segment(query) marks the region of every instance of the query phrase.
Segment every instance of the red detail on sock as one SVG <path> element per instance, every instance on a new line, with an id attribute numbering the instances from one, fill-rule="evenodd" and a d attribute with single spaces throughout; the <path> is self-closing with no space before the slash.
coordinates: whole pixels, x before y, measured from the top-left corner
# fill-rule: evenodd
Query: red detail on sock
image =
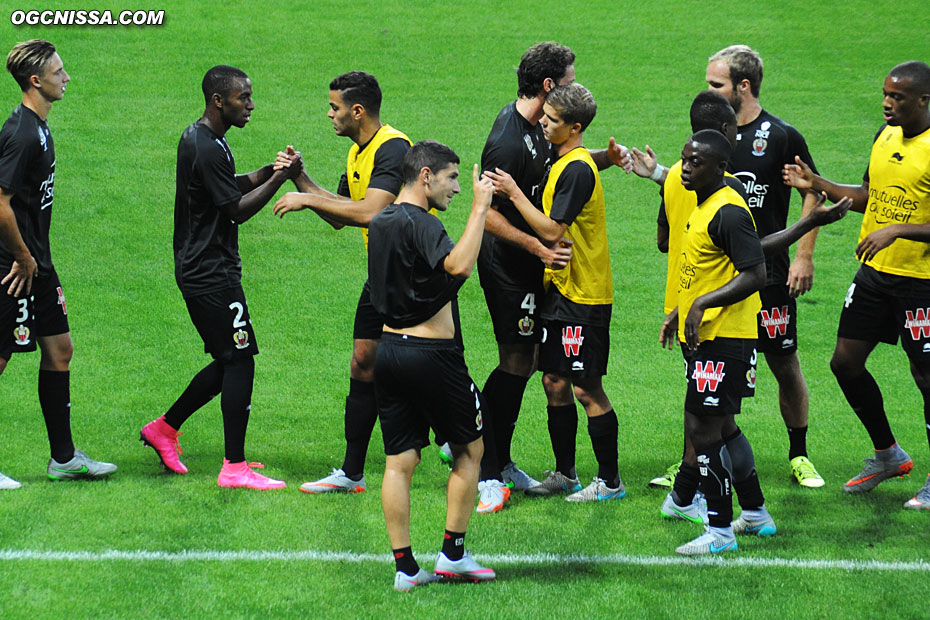
<path id="1" fill-rule="evenodd" d="M 394 558 L 397 559 L 403 558 L 405 554 L 402 552 L 395 552 L 394 554 Z"/>
<path id="2" fill-rule="evenodd" d="M 444 540 L 447 540 L 451 538 L 451 537 L 448 533 L 444 533 Z"/>

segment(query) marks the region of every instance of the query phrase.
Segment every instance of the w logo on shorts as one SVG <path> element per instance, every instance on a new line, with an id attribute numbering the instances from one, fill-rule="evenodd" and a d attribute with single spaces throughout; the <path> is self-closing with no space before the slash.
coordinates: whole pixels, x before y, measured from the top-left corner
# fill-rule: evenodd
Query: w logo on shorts
<path id="1" fill-rule="evenodd" d="M 718 362 L 706 361 L 708 362 L 695 361 L 695 369 L 691 376 L 696 382 L 698 392 L 704 392 L 708 390 L 714 393 L 717 389 L 719 384 L 723 379 L 725 375 L 724 370 L 725 362 Z"/>
<path id="2" fill-rule="evenodd" d="M 787 305 L 780 308 L 775 307 L 770 310 L 761 309 L 761 325 L 767 330 L 767 334 L 770 339 L 774 339 L 778 335 L 785 336 L 790 318 Z"/>
<path id="3" fill-rule="evenodd" d="M 912 339 L 916 341 L 925 338 L 930 338 L 930 308 L 925 309 L 919 308 L 914 311 L 906 310 L 906 317 L 905 328 L 910 330 Z"/>
<path id="4" fill-rule="evenodd" d="M 584 338 L 581 334 L 582 330 L 582 326 L 567 326 L 562 329 L 562 342 L 564 349 L 565 357 L 576 356 L 580 355 L 580 349 L 583 342 Z"/>

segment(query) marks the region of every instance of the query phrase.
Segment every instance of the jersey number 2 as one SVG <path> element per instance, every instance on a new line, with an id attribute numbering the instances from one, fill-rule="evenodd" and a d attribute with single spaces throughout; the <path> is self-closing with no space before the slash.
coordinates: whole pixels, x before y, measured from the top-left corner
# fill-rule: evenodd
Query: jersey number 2
<path id="1" fill-rule="evenodd" d="M 244 308 L 240 302 L 232 302 L 228 307 L 232 310 L 236 311 L 236 316 L 233 322 L 232 326 L 237 329 L 246 326 L 246 322 L 241 320 L 244 312 Z"/>

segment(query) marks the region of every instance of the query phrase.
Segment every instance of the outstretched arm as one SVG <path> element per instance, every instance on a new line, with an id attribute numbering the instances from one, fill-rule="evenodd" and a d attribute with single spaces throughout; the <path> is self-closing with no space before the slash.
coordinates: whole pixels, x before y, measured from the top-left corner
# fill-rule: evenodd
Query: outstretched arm
<path id="1" fill-rule="evenodd" d="M 604 149 L 588 150 L 598 170 L 604 170 L 613 165 L 620 167 L 628 174 L 633 170 L 633 161 L 628 148 L 617 143 L 614 137 L 610 137 L 608 147 Z"/>
<path id="2" fill-rule="evenodd" d="M 668 168 L 658 164 L 656 155 L 649 145 L 647 144 L 644 152 L 634 147 L 631 151 L 632 163 L 632 171 L 638 176 L 652 180 L 657 183 L 660 187 L 664 185 L 668 172 Z"/>
<path id="3" fill-rule="evenodd" d="M 12 193 L 8 193 L 5 189 L 0 188 L 0 241 L 7 250 L 13 255 L 14 259 L 10 272 L 0 281 L 2 285 L 10 284 L 6 294 L 14 296 L 26 295 L 30 294 L 32 281 L 37 272 L 37 264 L 24 242 L 18 228 L 15 216 L 11 206 Z"/>
<path id="4" fill-rule="evenodd" d="M 868 183 L 864 182 L 860 185 L 844 185 L 835 183 L 813 173 L 809 166 L 803 162 L 800 157 L 795 156 L 795 164 L 785 164 L 783 171 L 784 183 L 800 190 L 811 189 L 818 193 L 824 192 L 831 201 L 837 202 L 842 198 L 847 197 L 852 200 L 851 210 L 863 213 L 868 201 Z"/>
<path id="5" fill-rule="evenodd" d="M 826 193 L 822 192 L 807 215 L 791 226 L 783 230 L 766 236 L 761 239 L 763 251 L 766 255 L 773 255 L 782 251 L 815 228 L 835 222 L 842 218 L 849 210 L 853 201 L 847 197 L 840 198 L 838 202 L 831 206 L 825 206 Z"/>
<path id="6" fill-rule="evenodd" d="M 263 208 L 288 178 L 288 172 L 284 169 L 275 171 L 262 183 L 241 197 L 238 202 L 221 205 L 220 209 L 231 219 L 238 224 L 242 224 Z"/>

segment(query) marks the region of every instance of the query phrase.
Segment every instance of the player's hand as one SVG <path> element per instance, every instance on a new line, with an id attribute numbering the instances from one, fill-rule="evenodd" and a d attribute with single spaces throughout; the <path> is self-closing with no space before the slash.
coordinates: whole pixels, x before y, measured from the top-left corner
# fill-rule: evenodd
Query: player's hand
<path id="1" fill-rule="evenodd" d="M 480 174 L 479 164 L 475 164 L 473 168 L 473 186 L 474 206 L 479 206 L 487 210 L 490 206 L 492 197 L 494 193 L 494 187 L 492 181 L 488 178 L 486 174 Z"/>
<path id="2" fill-rule="evenodd" d="M 884 249 L 891 245 L 897 238 L 899 227 L 898 225 L 890 225 L 872 232 L 863 239 L 857 246 L 856 251 L 856 255 L 862 262 L 866 262 L 874 258 L 879 251 Z"/>
<path id="3" fill-rule="evenodd" d="M 10 272 L 0 281 L 0 285 L 10 284 L 7 290 L 8 294 L 15 297 L 19 297 L 22 295 L 29 295 L 31 291 L 32 282 L 37 273 L 38 265 L 30 253 L 25 258 L 20 260 L 14 260 Z"/>
<path id="4" fill-rule="evenodd" d="M 827 196 L 825 192 L 821 192 L 818 201 L 811 211 L 808 217 L 812 217 L 816 226 L 823 226 L 837 221 L 843 218 L 849 211 L 853 203 L 852 199 L 848 197 L 844 197 L 831 206 L 826 205 Z"/>
<path id="5" fill-rule="evenodd" d="M 560 270 L 568 265 L 573 255 L 573 240 L 564 237 L 551 247 L 549 247 L 544 244 L 540 243 L 542 250 L 539 254 L 540 260 L 548 267 L 555 270 Z"/>
<path id="6" fill-rule="evenodd" d="M 792 262 L 789 268 L 787 281 L 786 282 L 789 294 L 792 298 L 796 298 L 811 290 L 813 281 L 814 267 L 812 259 L 804 257 L 796 257 Z"/>
<path id="7" fill-rule="evenodd" d="M 672 350 L 677 342 L 678 322 L 678 308 L 677 306 L 665 317 L 660 330 L 659 339 L 660 347 Z"/>
<path id="8" fill-rule="evenodd" d="M 288 192 L 277 201 L 273 207 L 273 214 L 283 218 L 284 214 L 289 212 L 302 210 L 308 207 L 303 203 L 302 194 L 299 192 Z"/>
<path id="9" fill-rule="evenodd" d="M 813 188 L 814 174 L 808 165 L 804 163 L 799 156 L 795 156 L 795 164 L 786 164 L 783 169 L 783 180 L 785 184 L 800 189 L 808 189 Z"/>
<path id="10" fill-rule="evenodd" d="M 631 150 L 632 168 L 633 173 L 643 178 L 650 178 L 656 169 L 657 165 L 657 156 L 649 145 L 645 145 L 645 153 L 635 147 Z"/>
<path id="11" fill-rule="evenodd" d="M 614 137 L 610 137 L 607 152 L 608 159 L 615 165 L 623 169 L 628 174 L 633 170 L 633 162 L 629 149 L 625 146 L 617 144 Z"/>
<path id="12" fill-rule="evenodd" d="M 699 337 L 699 329 L 703 318 L 704 308 L 695 300 L 690 309 L 686 318 L 684 328 L 684 332 L 686 344 L 691 351 L 696 350 L 700 344 Z"/>
<path id="13" fill-rule="evenodd" d="M 282 170 L 286 170 L 290 179 L 294 179 L 303 171 L 303 165 L 301 153 L 295 150 L 292 145 L 288 145 L 285 151 L 279 151 L 273 166 L 274 171 Z"/>
<path id="14" fill-rule="evenodd" d="M 493 171 L 485 171 L 484 176 L 488 177 L 492 183 L 494 192 L 512 199 L 516 192 L 520 191 L 516 183 L 510 174 L 498 168 Z"/>

